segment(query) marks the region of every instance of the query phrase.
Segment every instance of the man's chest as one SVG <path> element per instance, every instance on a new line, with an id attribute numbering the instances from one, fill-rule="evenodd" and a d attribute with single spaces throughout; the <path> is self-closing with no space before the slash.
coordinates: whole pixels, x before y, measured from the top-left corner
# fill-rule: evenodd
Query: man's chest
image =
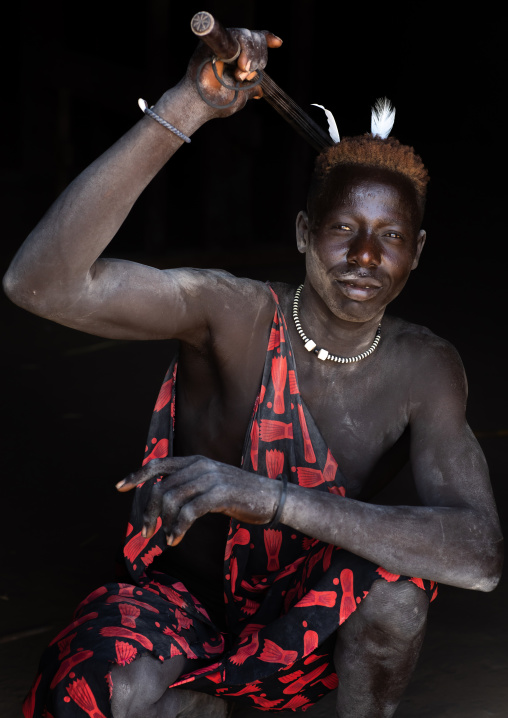
<path id="1" fill-rule="evenodd" d="M 341 371 L 346 367 L 334 366 L 335 372 L 315 372 L 301 367 L 299 375 L 299 386 L 301 397 L 332 454 L 337 461 L 350 486 L 350 494 L 358 495 L 366 485 L 373 481 L 380 463 L 404 432 L 409 422 L 407 394 L 403 381 L 399 381 L 380 367 L 362 367 L 361 371 Z"/>
<path id="2" fill-rule="evenodd" d="M 405 383 L 397 373 L 389 370 L 381 357 L 372 357 L 356 367 L 324 365 L 315 356 L 301 355 L 297 346 L 294 350 L 296 376 L 301 397 L 324 440 L 348 481 L 351 495 L 360 495 L 364 486 L 372 484 L 379 463 L 403 433 L 408 421 L 408 404 Z M 251 372 L 238 376 L 237 372 L 218 383 L 212 374 L 197 379 L 195 365 L 190 372 L 184 367 L 178 382 L 176 418 L 176 453 L 202 454 L 223 462 L 239 465 L 263 372 L 261 364 L 254 378 Z"/>

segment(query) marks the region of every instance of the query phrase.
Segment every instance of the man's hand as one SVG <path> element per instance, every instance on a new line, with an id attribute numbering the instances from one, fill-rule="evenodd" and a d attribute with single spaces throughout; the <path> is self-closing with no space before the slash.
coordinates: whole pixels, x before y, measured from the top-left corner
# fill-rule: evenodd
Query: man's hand
<path id="1" fill-rule="evenodd" d="M 268 523 L 274 516 L 280 496 L 280 483 L 268 478 L 247 472 L 235 467 L 199 456 L 165 458 L 153 460 L 139 470 L 131 474 L 116 485 L 118 491 L 125 492 L 157 477 L 163 477 L 154 484 L 144 516 L 143 536 L 149 538 L 153 535 L 158 517 L 162 517 L 162 527 L 167 536 L 167 543 L 171 546 L 177 545 L 196 519 L 207 513 L 223 513 L 240 521 L 255 524 Z"/>
<path id="2" fill-rule="evenodd" d="M 257 71 L 262 69 L 266 66 L 268 58 L 268 48 L 279 48 L 283 41 L 275 35 L 267 31 L 251 31 L 247 29 L 232 28 L 227 31 L 238 41 L 240 48 L 240 53 L 237 59 L 232 63 L 224 63 L 219 60 L 214 64 L 218 74 L 226 84 L 233 85 L 237 83 L 249 83 L 257 77 Z M 198 82 L 202 93 L 213 104 L 223 106 L 228 105 L 234 98 L 234 92 L 222 86 L 215 76 L 212 65 L 213 52 L 201 42 L 190 61 L 184 82 L 194 83 Z M 262 97 L 262 91 L 259 85 L 253 85 L 250 89 L 239 92 L 236 102 L 226 109 L 210 108 L 213 117 L 223 117 L 235 113 L 245 105 L 248 99 Z M 207 59 L 210 60 L 203 66 Z"/>

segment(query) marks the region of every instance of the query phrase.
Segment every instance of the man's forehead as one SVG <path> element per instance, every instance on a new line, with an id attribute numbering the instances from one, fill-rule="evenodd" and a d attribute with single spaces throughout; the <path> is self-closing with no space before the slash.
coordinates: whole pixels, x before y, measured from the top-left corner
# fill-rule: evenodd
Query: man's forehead
<path id="1" fill-rule="evenodd" d="M 346 205 L 350 206 L 361 203 L 367 202 L 373 207 L 389 206 L 391 210 L 402 216 L 412 215 L 417 208 L 417 202 L 414 189 L 409 181 L 399 173 L 383 168 L 356 166 L 345 166 L 336 168 L 330 183 L 326 211 Z"/>

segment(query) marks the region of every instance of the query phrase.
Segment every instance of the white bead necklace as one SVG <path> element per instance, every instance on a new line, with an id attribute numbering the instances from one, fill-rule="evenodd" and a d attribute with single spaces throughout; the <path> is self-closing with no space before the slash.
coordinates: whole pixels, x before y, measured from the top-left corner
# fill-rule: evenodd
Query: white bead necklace
<path id="1" fill-rule="evenodd" d="M 358 355 L 351 357 L 341 357 L 331 354 L 325 348 L 318 348 L 315 342 L 306 336 L 302 329 L 298 314 L 298 310 L 300 295 L 302 289 L 304 285 L 302 283 L 296 291 L 293 303 L 293 317 L 297 331 L 304 343 L 305 347 L 309 352 L 313 351 L 320 360 L 329 360 L 344 364 L 357 362 L 367 357 L 373 353 L 379 344 L 381 336 L 381 324 L 378 326 L 374 340 L 370 348 Z"/>

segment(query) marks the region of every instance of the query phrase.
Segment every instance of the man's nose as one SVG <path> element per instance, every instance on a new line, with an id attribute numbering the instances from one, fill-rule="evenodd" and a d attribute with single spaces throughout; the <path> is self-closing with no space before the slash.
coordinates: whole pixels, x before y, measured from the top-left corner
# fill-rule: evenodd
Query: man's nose
<path id="1" fill-rule="evenodd" d="M 376 238 L 370 234 L 361 232 L 353 239 L 348 249 L 347 258 L 348 263 L 363 267 L 369 267 L 378 266 L 381 261 L 381 256 L 379 244 Z"/>

